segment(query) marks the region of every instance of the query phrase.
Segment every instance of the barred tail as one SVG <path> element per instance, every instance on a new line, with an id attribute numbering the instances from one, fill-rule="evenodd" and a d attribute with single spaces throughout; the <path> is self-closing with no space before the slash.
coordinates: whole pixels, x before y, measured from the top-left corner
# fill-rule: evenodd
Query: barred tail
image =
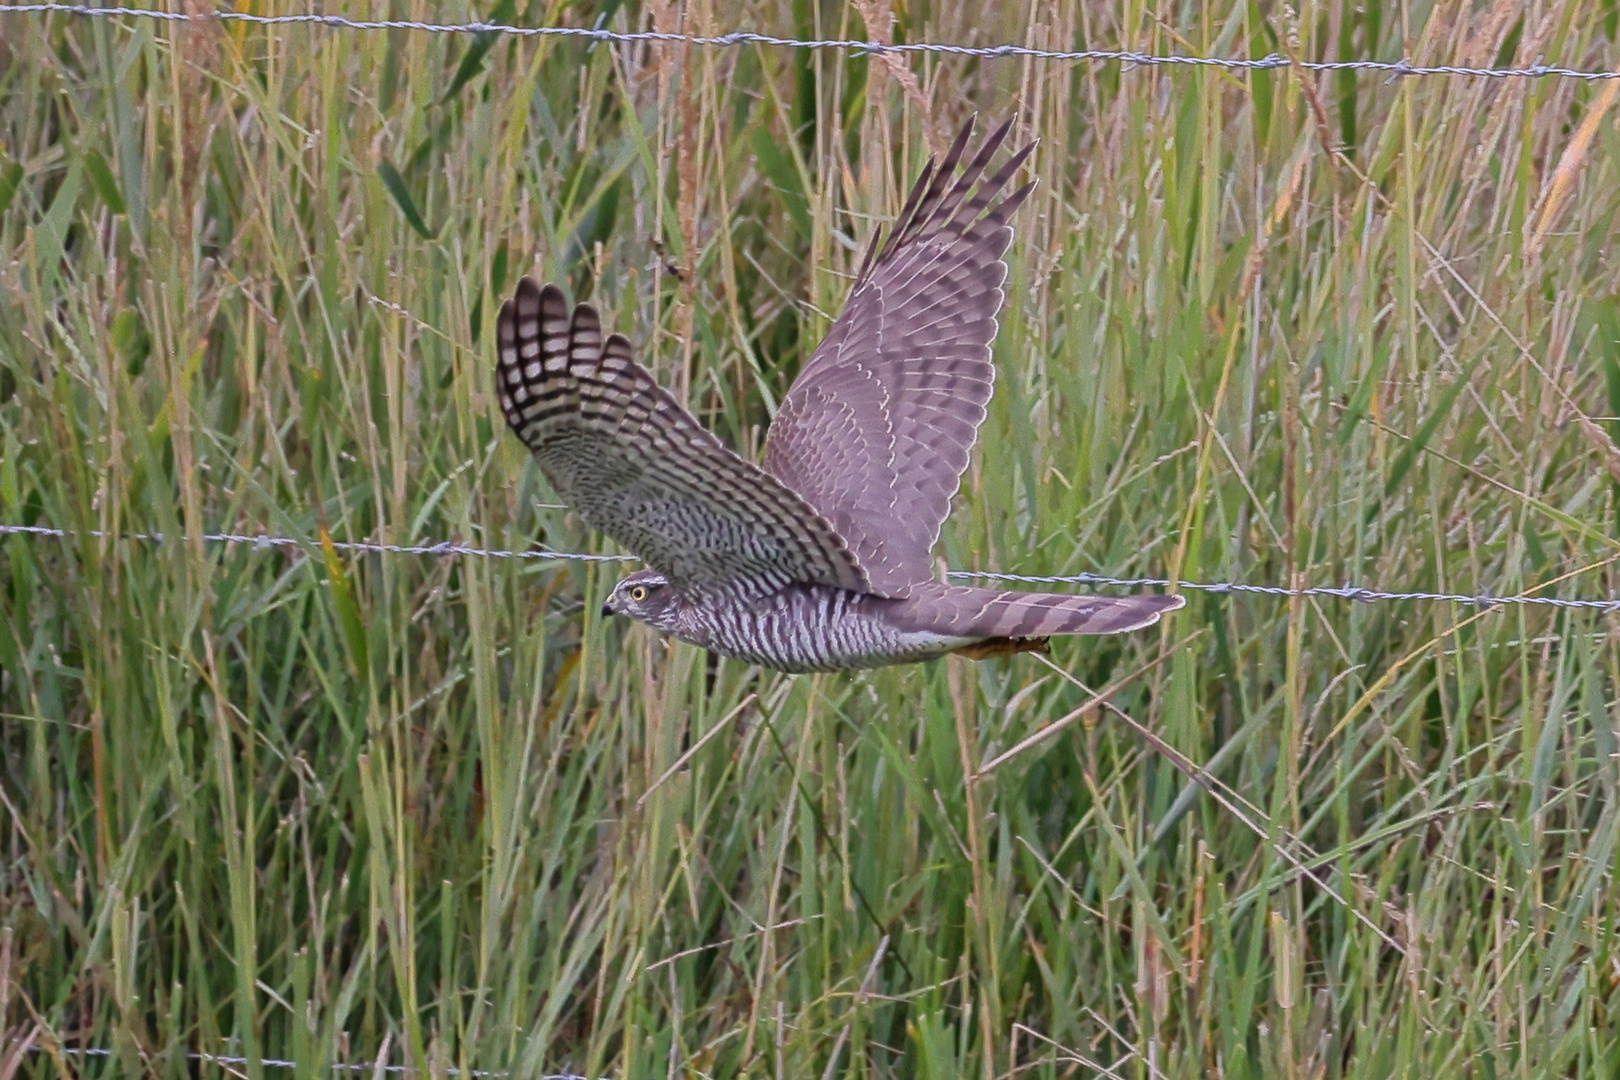
<path id="1" fill-rule="evenodd" d="M 910 595 L 892 610 L 892 620 L 907 630 L 930 631 L 950 636 L 983 639 L 1029 639 L 1064 634 L 1107 634 L 1134 631 L 1155 624 L 1162 614 L 1184 606 L 1181 595 L 1137 595 L 1120 597 L 1004 591 L 927 582 L 914 586 Z"/>

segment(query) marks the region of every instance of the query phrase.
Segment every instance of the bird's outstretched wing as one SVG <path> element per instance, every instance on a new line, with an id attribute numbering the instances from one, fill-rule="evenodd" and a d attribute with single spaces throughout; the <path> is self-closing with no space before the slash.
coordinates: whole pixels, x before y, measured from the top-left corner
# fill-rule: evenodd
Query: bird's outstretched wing
<path id="1" fill-rule="evenodd" d="M 497 391 L 508 424 L 530 449 L 555 490 L 572 509 L 660 572 L 687 596 L 722 595 L 744 600 L 768 594 L 794 581 L 865 591 L 870 584 L 856 556 L 823 517 L 788 487 L 727 449 L 654 381 L 634 359 L 628 341 L 619 334 L 604 338 L 597 311 L 583 303 L 570 312 L 560 289 L 524 278 L 498 315 Z"/>
<path id="2" fill-rule="evenodd" d="M 1011 240 L 1010 216 L 1030 193 L 1031 183 L 1002 198 L 1001 193 L 1034 146 L 1025 146 L 988 177 L 987 168 L 1009 132 L 1010 119 L 991 134 L 957 174 L 973 127 L 970 119 L 938 166 L 931 160 L 914 186 L 887 242 L 870 246 L 844 310 L 791 387 L 769 430 L 763 467 L 815 507 L 848 542 L 879 595 L 903 598 L 915 584 L 933 579 L 932 551 L 983 421 L 995 378 L 991 351 L 1007 270 L 1002 258 Z"/>

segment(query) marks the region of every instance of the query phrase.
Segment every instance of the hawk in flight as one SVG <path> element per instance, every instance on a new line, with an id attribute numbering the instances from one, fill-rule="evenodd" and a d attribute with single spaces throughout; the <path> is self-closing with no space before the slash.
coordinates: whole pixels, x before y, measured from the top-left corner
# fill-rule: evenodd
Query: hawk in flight
<path id="1" fill-rule="evenodd" d="M 1007 591 L 952 585 L 936 579 L 931 555 L 985 414 L 995 375 L 991 349 L 1003 296 L 1011 216 L 1034 185 L 1002 193 L 1033 148 L 1028 145 L 989 171 L 1010 127 L 1009 119 L 963 164 L 971 120 L 939 163 L 924 168 L 886 242 L 875 236 L 841 315 L 798 375 L 770 427 L 762 466 L 739 457 L 706 430 L 637 363 L 625 336 L 606 333 L 590 305 L 569 307 L 560 289 L 524 278 L 498 315 L 497 395 L 507 421 L 566 504 L 648 564 L 616 584 L 603 613 L 626 615 L 719 654 L 791 673 L 867 668 L 960 652 L 975 658 L 1045 648 L 1048 635 L 1117 633 L 1146 627 L 1184 602 L 1174 594 L 1110 597 Z"/>

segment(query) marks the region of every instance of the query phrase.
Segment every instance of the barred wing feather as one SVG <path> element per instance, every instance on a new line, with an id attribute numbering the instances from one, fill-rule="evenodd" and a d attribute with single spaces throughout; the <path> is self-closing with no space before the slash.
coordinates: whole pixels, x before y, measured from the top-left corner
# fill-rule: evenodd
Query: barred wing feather
<path id="1" fill-rule="evenodd" d="M 584 518 L 663 574 L 688 597 L 719 596 L 746 601 L 797 582 L 864 591 L 870 583 L 856 555 L 815 509 L 782 483 L 733 453 L 702 427 L 634 360 L 628 341 L 619 334 L 604 338 L 597 312 L 586 304 L 570 311 L 560 290 L 524 279 L 498 315 L 497 391 L 508 424 L 530 449 L 558 495 Z"/>

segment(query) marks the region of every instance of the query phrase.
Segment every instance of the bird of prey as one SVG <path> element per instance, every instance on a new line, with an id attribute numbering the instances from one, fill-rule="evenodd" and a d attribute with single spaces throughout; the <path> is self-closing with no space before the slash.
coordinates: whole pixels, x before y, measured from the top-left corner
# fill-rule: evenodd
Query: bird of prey
<path id="1" fill-rule="evenodd" d="M 570 309 L 560 289 L 524 278 L 498 315 L 496 389 L 506 419 L 565 503 L 648 565 L 618 582 L 604 608 L 725 656 L 788 672 L 846 670 L 925 660 L 955 651 L 976 658 L 1045 648 L 1049 635 L 1118 633 L 1146 627 L 1183 603 L 1178 595 L 1093 596 L 995 590 L 954 585 L 935 579 L 932 553 L 985 414 L 995 375 L 991 346 L 1003 297 L 1011 218 L 1034 184 L 1002 196 L 1033 144 L 989 170 L 1011 126 L 1005 122 L 962 164 L 973 126 L 970 119 L 943 158 L 924 168 L 886 242 L 874 236 L 841 315 L 798 375 L 771 424 L 761 466 L 743 459 L 707 431 L 635 359 L 625 336 L 604 334 L 597 312 L 585 303 Z"/>

